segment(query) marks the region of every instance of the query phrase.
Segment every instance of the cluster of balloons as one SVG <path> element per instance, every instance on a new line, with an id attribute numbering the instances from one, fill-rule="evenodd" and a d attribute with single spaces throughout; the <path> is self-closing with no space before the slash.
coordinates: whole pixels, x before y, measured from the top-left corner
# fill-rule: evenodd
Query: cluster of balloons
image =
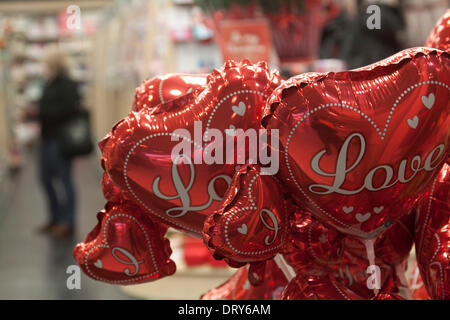
<path id="1" fill-rule="evenodd" d="M 411 248 L 415 245 L 417 262 L 426 291 L 421 298 L 450 299 L 450 209 L 449 205 L 450 185 L 450 72 L 448 12 L 432 33 L 426 47 L 408 49 L 377 63 L 355 70 L 336 73 L 307 73 L 283 81 L 277 71 L 271 71 L 265 63 L 236 62 L 229 61 L 209 75 L 172 74 L 147 80 L 138 88 L 130 114 L 115 125 L 112 130 L 99 144 L 103 170 L 102 191 L 108 202 L 98 214 L 98 224 L 74 250 L 74 257 L 87 275 L 97 280 L 118 284 L 131 284 L 151 281 L 173 274 L 176 269 L 165 233 L 171 227 L 203 240 L 213 256 L 239 269 L 227 282 L 205 294 L 201 299 L 371 299 L 382 300 L 403 299 L 399 289 L 405 289 L 406 298 L 417 297 L 408 291 L 404 273 Z M 248 161 L 252 146 L 236 143 L 240 139 L 250 142 L 250 129 L 264 133 L 257 140 L 262 149 L 279 158 L 279 171 L 274 175 L 266 174 L 264 161 Z M 218 158 L 212 145 L 220 144 L 236 152 L 224 162 L 210 161 Z M 245 164 L 235 160 L 241 156 L 246 159 Z M 182 144 L 182 153 L 172 154 Z"/>

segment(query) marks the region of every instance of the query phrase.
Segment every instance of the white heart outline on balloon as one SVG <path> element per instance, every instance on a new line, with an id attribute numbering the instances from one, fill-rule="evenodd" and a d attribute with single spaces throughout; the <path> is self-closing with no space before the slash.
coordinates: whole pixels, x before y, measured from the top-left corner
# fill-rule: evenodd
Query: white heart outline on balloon
<path id="1" fill-rule="evenodd" d="M 291 166 L 290 166 L 288 153 L 290 141 L 294 133 L 301 122 L 316 111 L 330 107 L 336 106 L 337 107 L 342 107 L 358 113 L 370 123 L 375 129 L 382 140 L 384 140 L 389 124 L 391 118 L 395 109 L 405 94 L 417 87 L 428 84 L 435 84 L 446 88 L 450 90 L 450 86 L 439 81 L 431 80 L 426 80 L 412 85 L 403 91 L 398 97 L 392 107 L 385 123 L 385 127 L 382 133 L 373 120 L 367 115 L 354 107 L 337 103 L 332 103 L 321 105 L 307 112 L 298 120 L 290 131 L 286 141 L 285 152 L 285 161 L 290 176 L 292 180 L 301 193 L 318 209 L 325 215 L 349 230 L 353 230 L 359 233 L 363 233 L 365 237 L 370 238 L 377 235 L 382 230 L 387 227 L 383 225 L 371 232 L 364 232 L 354 227 L 350 226 L 331 215 L 319 206 L 316 202 L 311 199 L 301 187 L 293 174 Z"/>
<path id="2" fill-rule="evenodd" d="M 96 245 L 90 249 L 87 253 L 84 258 L 84 264 L 89 275 L 93 278 L 100 281 L 115 284 L 134 282 L 147 278 L 159 273 L 158 267 L 148 235 L 145 229 L 139 221 L 134 217 L 127 214 L 121 213 L 117 213 L 108 217 L 105 223 L 103 230 L 103 237 L 104 243 Z M 110 248 L 110 245 L 108 243 L 107 232 L 107 228 L 111 220 L 117 217 L 124 217 L 128 218 L 137 224 L 143 233 L 145 237 L 149 250 L 152 260 L 153 265 L 155 272 L 137 277 L 132 278 L 123 280 L 117 280 L 113 281 L 102 278 L 94 274 L 89 268 L 88 259 L 90 255 L 95 249 L 100 248 Z"/>
<path id="3" fill-rule="evenodd" d="M 182 138 L 188 141 L 198 148 L 202 150 L 204 149 L 204 146 L 198 146 L 195 142 L 188 138 L 184 136 L 172 133 L 164 132 L 154 133 L 144 137 L 138 141 L 131 147 L 126 156 L 123 167 L 123 178 L 128 190 L 139 203 L 147 210 L 151 213 L 156 215 L 156 216 L 181 228 L 202 236 L 202 232 L 191 228 L 181 223 L 174 220 L 172 220 L 177 218 L 169 218 L 162 214 L 158 213 L 145 204 L 137 195 L 131 187 L 128 179 L 127 172 L 128 163 L 130 159 L 131 155 L 136 148 L 145 141 L 152 138 L 162 136 L 177 136 L 178 138 Z M 253 90 L 245 90 L 238 90 L 227 95 L 220 100 L 213 108 L 208 118 L 206 127 L 204 135 L 207 137 L 209 128 L 214 115 L 217 110 L 226 100 L 242 94 L 252 94 L 261 95 L 265 99 L 267 98 L 267 94 Z M 118 125 L 121 125 L 124 121 Z"/>
<path id="4" fill-rule="evenodd" d="M 225 222 L 224 229 L 225 241 L 231 249 L 236 253 L 244 255 L 253 255 L 260 254 L 272 251 L 277 249 L 284 245 L 284 242 L 283 242 L 271 248 L 257 251 L 240 251 L 233 247 L 230 240 L 228 233 L 228 226 L 232 217 L 237 213 L 241 211 L 250 210 L 256 210 L 257 208 L 254 202 L 251 189 L 255 180 L 261 175 L 257 173 L 250 181 L 248 188 L 248 197 L 251 205 L 238 209 L 234 208 L 229 212 L 226 213 L 226 215 L 220 215 L 226 220 Z M 284 232 L 286 232 L 289 224 L 287 220 L 288 215 L 287 210 L 286 204 L 284 207 L 284 211 L 286 222 L 282 233 L 280 233 L 282 237 Z"/>

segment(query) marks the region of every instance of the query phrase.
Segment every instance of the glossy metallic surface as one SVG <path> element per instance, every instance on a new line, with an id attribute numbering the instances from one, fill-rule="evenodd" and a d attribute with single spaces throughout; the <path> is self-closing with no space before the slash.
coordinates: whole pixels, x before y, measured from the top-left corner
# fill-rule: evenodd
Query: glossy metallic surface
<path id="1" fill-rule="evenodd" d="M 73 255 L 85 274 L 96 280 L 116 284 L 128 285 L 156 280 L 174 273 L 176 269 L 175 264 L 169 257 L 172 252 L 170 248 L 169 240 L 164 237 L 167 228 L 154 222 L 140 208 L 130 201 L 122 200 L 115 202 L 108 202 L 104 209 L 97 214 L 98 224 L 86 237 L 84 241 L 76 246 L 73 251 Z"/>
<path id="2" fill-rule="evenodd" d="M 288 230 L 288 210 L 281 189 L 273 176 L 267 175 L 260 175 L 260 166 L 245 165 L 236 172 L 220 208 L 205 221 L 203 239 L 216 259 L 224 258 L 244 263 L 262 261 L 269 259 L 279 252 L 286 239 Z"/>
<path id="3" fill-rule="evenodd" d="M 416 252 L 418 264 L 420 268 L 422 278 L 429 294 L 434 299 L 439 299 L 446 300 L 450 299 L 450 197 L 450 164 L 445 164 L 429 190 L 419 203 L 416 212 L 417 217 L 416 228 Z"/>
<path id="4" fill-rule="evenodd" d="M 268 129 L 280 129 L 280 180 L 288 187 L 299 206 L 315 215 L 323 222 L 336 228 L 342 232 L 364 238 L 376 238 L 391 226 L 394 222 L 409 212 L 437 175 L 449 149 L 450 111 L 450 55 L 441 51 L 424 48 L 416 48 L 403 51 L 387 59 L 363 68 L 346 72 L 322 74 L 313 73 L 300 75 L 285 82 L 271 96 L 263 123 Z"/>
<path id="5" fill-rule="evenodd" d="M 262 111 L 266 103 L 266 99 L 280 82 L 279 73 L 270 71 L 265 63 L 253 65 L 245 61 L 239 64 L 228 62 L 220 69 L 215 70 L 208 77 L 208 84 L 205 89 L 196 91 L 151 109 L 144 109 L 139 112 L 133 112 L 115 126 L 110 134 L 101 142 L 100 146 L 103 152 L 102 165 L 113 182 L 131 199 L 160 221 L 200 238 L 205 218 L 217 209 L 235 170 L 236 164 L 208 164 L 204 161 L 200 164 L 195 164 L 194 158 L 197 153 L 202 153 L 208 144 L 202 142 L 194 144 L 194 121 L 200 121 L 206 136 L 212 129 L 217 129 L 225 136 L 225 132 L 232 127 L 246 129 L 250 128 L 259 129 Z M 191 158 L 185 158 L 173 161 L 171 155 L 174 148 L 181 141 L 187 142 L 192 151 Z M 186 129 L 182 135 L 173 132 L 178 129 Z M 184 133 L 190 135 L 189 140 Z"/>

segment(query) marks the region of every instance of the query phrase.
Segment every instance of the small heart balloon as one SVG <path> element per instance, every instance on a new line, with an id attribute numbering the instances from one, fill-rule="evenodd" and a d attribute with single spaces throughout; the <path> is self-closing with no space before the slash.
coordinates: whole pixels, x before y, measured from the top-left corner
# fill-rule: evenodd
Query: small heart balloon
<path id="1" fill-rule="evenodd" d="M 171 252 L 169 241 L 163 237 L 167 229 L 154 223 L 139 207 L 129 201 L 122 201 L 118 203 L 109 203 L 105 206 L 105 210 L 99 212 L 97 216 L 98 224 L 87 236 L 84 242 L 77 245 L 73 252 L 75 259 L 85 273 L 93 279 L 114 284 L 128 285 L 152 281 L 173 274 L 176 269 L 174 262 L 169 259 Z"/>
<path id="2" fill-rule="evenodd" d="M 211 252 L 216 259 L 227 258 L 225 259 L 244 263 L 262 261 L 272 258 L 280 249 L 286 239 L 288 223 L 288 209 L 279 185 L 273 176 L 267 175 L 260 175 L 260 166 L 245 165 L 236 172 L 220 208 L 205 221 L 203 238 Z M 259 277 L 260 279 L 264 273 L 264 269 Z"/>
<path id="3" fill-rule="evenodd" d="M 408 213 L 435 177 L 447 156 L 449 148 L 450 108 L 450 86 L 449 53 L 427 48 L 413 48 L 401 52 L 387 59 L 360 69 L 344 72 L 323 74 L 311 73 L 295 77 L 281 85 L 270 98 L 263 124 L 270 129 L 279 129 L 281 154 L 279 178 L 285 183 L 297 204 L 317 217 L 323 222 L 336 228 L 342 232 L 366 239 L 376 238 L 397 220 Z"/>
<path id="4" fill-rule="evenodd" d="M 424 197 L 419 202 L 416 210 L 417 220 L 416 224 L 417 226 L 415 244 L 417 261 L 421 272 L 422 278 L 429 295 L 434 299 L 439 299 L 446 300 L 450 299 L 450 205 L 449 201 L 450 197 L 450 164 L 445 164 Z"/>
<path id="5" fill-rule="evenodd" d="M 442 17 L 438 21 L 428 37 L 425 46 L 427 47 L 436 48 L 445 51 L 450 51 L 450 9 L 448 9 Z"/>
<path id="6" fill-rule="evenodd" d="M 132 107 L 132 110 L 137 112 L 143 109 L 152 108 L 160 104 L 165 104 L 165 103 L 180 97 L 184 95 L 189 94 L 196 90 L 197 88 L 206 86 L 207 75 L 174 74 L 166 74 L 168 75 L 159 76 L 143 81 L 140 86 L 135 89 L 136 92 Z"/>
<path id="7" fill-rule="evenodd" d="M 251 64 L 246 60 L 239 64 L 227 62 L 222 69 L 214 70 L 207 80 L 207 87 L 153 108 L 134 112 L 115 126 L 112 131 L 100 144 L 103 151 L 102 165 L 113 182 L 125 193 L 128 198 L 136 202 L 155 218 L 166 224 L 200 238 L 205 218 L 218 208 L 234 173 L 236 164 L 223 154 L 225 142 L 227 147 L 234 143 L 233 128 L 245 130 L 250 129 L 259 130 L 262 112 L 268 96 L 281 81 L 278 72 L 271 72 L 265 63 Z M 233 155 L 244 152 L 238 146 Z"/>

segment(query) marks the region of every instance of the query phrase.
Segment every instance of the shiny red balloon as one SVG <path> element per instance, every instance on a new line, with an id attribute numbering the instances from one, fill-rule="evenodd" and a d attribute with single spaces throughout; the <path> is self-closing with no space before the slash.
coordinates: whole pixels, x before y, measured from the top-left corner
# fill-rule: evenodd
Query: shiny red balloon
<path id="1" fill-rule="evenodd" d="M 395 222 L 390 229 L 389 229 L 379 237 L 377 239 L 374 245 L 375 253 L 376 258 L 382 260 L 383 262 L 394 266 L 403 262 L 408 259 L 411 250 L 414 243 L 414 223 L 415 217 L 414 212 L 411 212 Z M 365 245 L 359 239 L 352 236 L 346 236 L 344 239 L 344 246 L 345 250 L 357 256 L 367 258 L 367 254 Z"/>
<path id="2" fill-rule="evenodd" d="M 218 287 L 209 291 L 200 298 L 203 300 L 279 300 L 282 292 L 288 282 L 284 275 L 273 260 L 268 260 L 266 265 L 263 283 L 257 286 L 252 285 L 248 277 L 249 271 L 247 267 L 242 267 L 227 281 Z"/>
<path id="3" fill-rule="evenodd" d="M 291 281 L 286 287 L 281 296 L 281 300 L 365 300 L 369 298 L 359 295 L 346 286 L 336 281 L 333 277 L 327 276 L 307 276 L 299 275 Z M 370 300 L 406 300 L 398 294 L 393 292 L 387 292 L 383 291 L 370 298 Z"/>
<path id="4" fill-rule="evenodd" d="M 323 274 L 331 272 L 339 267 L 336 267 L 343 261 L 344 235 L 336 230 L 325 226 L 309 214 L 297 209 L 295 213 L 291 218 L 291 227 L 289 231 L 288 239 L 282 251 L 284 258 L 294 269 L 296 273 Z"/>
<path id="5" fill-rule="evenodd" d="M 140 208 L 130 201 L 123 201 L 114 203 L 108 203 L 104 209 L 97 214 L 98 224 L 87 236 L 83 243 L 79 243 L 73 250 L 73 256 L 86 275 L 96 280 L 116 284 L 127 285 L 153 281 L 174 273 L 176 269 L 175 263 L 169 259 L 171 252 L 169 240 L 163 237 L 167 228 L 154 223 Z"/>
<path id="6" fill-rule="evenodd" d="M 450 103 L 450 85 L 449 54 L 438 50 L 426 48 L 412 48 L 379 62 L 356 70 L 328 74 L 311 73 L 292 78 L 281 85 L 270 98 L 263 123 L 268 129 L 280 129 L 280 171 L 278 176 L 286 185 L 299 206 L 308 211 L 325 223 L 344 233 L 367 239 L 376 238 L 410 210 L 436 176 L 449 151 Z"/>
<path id="7" fill-rule="evenodd" d="M 138 112 L 143 109 L 149 109 L 154 108 L 161 104 L 165 104 L 165 106 L 170 106 L 169 102 L 176 99 L 179 103 L 184 101 L 182 97 L 188 98 L 193 91 L 198 89 L 201 90 L 206 87 L 207 75 L 175 74 L 168 74 L 163 76 L 157 76 L 151 79 L 144 80 L 139 87 L 135 89 L 136 92 L 132 107 L 132 111 Z M 104 173 L 101 186 L 103 194 L 107 200 L 111 200 L 117 197 L 120 192 L 120 190 L 110 179 L 106 173 Z M 99 144 L 101 150 L 102 152 L 105 143 L 110 137 L 109 133 Z"/>
<path id="8" fill-rule="evenodd" d="M 426 194 L 419 203 L 416 211 L 417 217 L 417 226 L 415 244 L 417 261 L 419 266 L 422 278 L 429 295 L 434 299 L 450 300 L 450 201 L 450 164 L 445 164 L 439 174 Z"/>
<path id="9" fill-rule="evenodd" d="M 219 209 L 207 218 L 204 225 L 203 239 L 213 255 L 217 259 L 225 258 L 230 260 L 244 263 L 262 261 L 272 258 L 280 249 L 286 239 L 288 228 L 288 209 L 278 182 L 272 175 L 261 175 L 260 166 L 250 165 L 245 165 L 236 172 Z"/>
<path id="10" fill-rule="evenodd" d="M 282 293 L 281 300 L 364 300 L 352 291 L 329 276 L 306 276 L 299 274 L 288 284 Z"/>
<path id="11" fill-rule="evenodd" d="M 370 300 L 406 300 L 401 296 L 397 294 L 393 293 L 379 293 L 374 297 Z"/>
<path id="12" fill-rule="evenodd" d="M 448 9 L 444 15 L 438 21 L 428 37 L 425 46 L 427 47 L 436 48 L 445 51 L 450 51 L 450 9 Z"/>
<path id="13" fill-rule="evenodd" d="M 367 270 L 369 263 L 365 247 L 359 239 L 340 233 L 336 229 L 325 226 L 309 214 L 297 210 L 291 222 L 291 227 L 287 242 L 282 251 L 284 258 L 293 268 L 297 274 L 310 275 L 333 275 L 336 281 L 358 294 L 361 298 L 370 299 L 373 295 L 373 291 L 367 287 L 368 274 Z M 380 269 L 380 287 L 385 291 L 397 290 L 400 284 L 396 277 L 396 265 L 407 258 L 412 245 L 412 238 L 410 230 L 404 228 L 403 224 L 398 222 L 375 242 L 375 263 Z M 414 217 L 408 215 L 409 220 Z"/>
<path id="14" fill-rule="evenodd" d="M 104 172 L 102 177 L 101 186 L 102 193 L 106 200 L 111 201 L 119 200 L 123 195 L 121 191 L 111 180 L 108 175 Z"/>
<path id="15" fill-rule="evenodd" d="M 175 74 L 168 74 L 161 76 L 157 76 L 151 79 L 144 80 L 139 87 L 135 88 L 135 96 L 132 107 L 132 110 L 137 112 L 143 109 L 152 108 L 160 104 L 163 104 L 187 94 L 191 93 L 200 87 L 206 87 L 206 83 L 207 75 Z"/>
<path id="16" fill-rule="evenodd" d="M 270 71 L 265 63 L 254 64 L 244 61 L 239 64 L 227 62 L 222 69 L 214 70 L 208 78 L 207 87 L 200 92 L 196 91 L 151 109 L 144 109 L 139 112 L 133 112 L 114 127 L 112 131 L 100 144 L 103 151 L 102 165 L 113 182 L 124 192 L 127 197 L 135 201 L 153 217 L 166 224 L 200 238 L 205 218 L 218 208 L 235 171 L 235 164 L 224 164 L 216 163 L 227 159 L 210 159 L 218 155 L 213 150 L 217 146 L 215 138 L 220 134 L 225 141 L 233 140 L 237 129 L 259 129 L 261 116 L 267 98 L 280 82 L 279 73 Z M 217 151 L 224 150 L 218 146 Z"/>

